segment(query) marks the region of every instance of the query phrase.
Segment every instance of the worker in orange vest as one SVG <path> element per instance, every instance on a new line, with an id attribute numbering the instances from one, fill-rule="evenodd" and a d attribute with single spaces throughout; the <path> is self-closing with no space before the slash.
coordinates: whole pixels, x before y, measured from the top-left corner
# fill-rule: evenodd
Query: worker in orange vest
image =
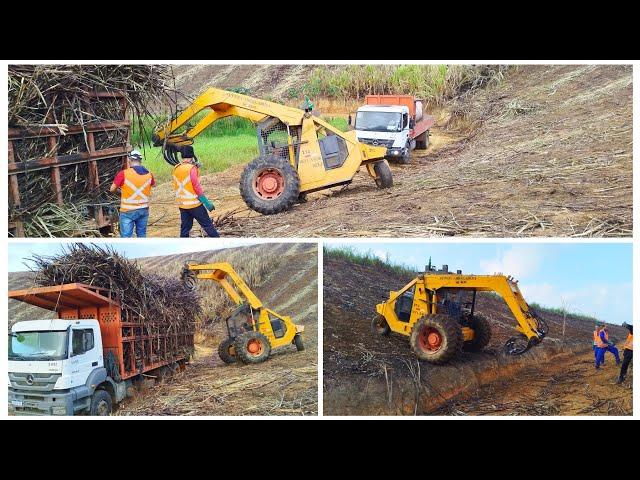
<path id="1" fill-rule="evenodd" d="M 618 349 L 609 340 L 608 328 L 606 324 L 602 324 L 598 334 L 595 340 L 596 342 L 596 348 L 597 352 L 596 357 L 595 368 L 599 369 L 602 364 L 604 364 L 604 358 L 607 351 L 612 353 L 614 356 L 616 361 L 616 365 L 620 365 L 620 361 Z"/>
<path id="2" fill-rule="evenodd" d="M 181 162 L 173 168 L 173 186 L 177 204 L 179 208 L 181 217 L 181 222 L 180 237 L 189 237 L 193 224 L 194 219 L 197 221 L 209 237 L 220 237 L 208 213 L 215 209 L 214 205 L 205 195 L 199 181 L 198 168 L 195 164 L 195 156 L 192 146 L 184 146 L 181 150 Z"/>
<path id="3" fill-rule="evenodd" d="M 146 232 L 149 213 L 149 200 L 152 188 L 155 184 L 155 180 L 151 172 L 142 166 L 143 155 L 136 149 L 128 154 L 129 168 L 119 171 L 110 188 L 110 192 L 115 193 L 119 188 L 121 193 L 120 214 L 119 218 L 120 232 L 121 237 L 129 238 L 133 236 L 134 228 L 138 238 L 146 237 Z"/>
<path id="4" fill-rule="evenodd" d="M 598 353 L 597 340 L 599 335 L 600 327 L 596 322 L 594 329 L 595 328 L 594 332 L 593 333 L 593 341 L 592 343 L 593 345 L 594 357 L 597 364 L 598 357 Z"/>
<path id="5" fill-rule="evenodd" d="M 619 376 L 616 383 L 619 384 L 623 383 L 625 379 L 629 365 L 631 364 L 633 353 L 633 326 L 625 323 L 623 325 L 629 332 L 623 348 L 623 357 L 622 364 Z"/>

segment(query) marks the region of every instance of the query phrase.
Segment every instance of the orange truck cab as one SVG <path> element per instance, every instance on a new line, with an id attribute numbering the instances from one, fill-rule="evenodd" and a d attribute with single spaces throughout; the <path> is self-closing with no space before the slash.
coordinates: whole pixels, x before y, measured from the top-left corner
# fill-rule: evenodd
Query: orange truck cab
<path id="1" fill-rule="evenodd" d="M 366 95 L 365 104 L 357 110 L 354 122 L 350 122 L 355 129 L 358 140 L 362 143 L 377 146 L 386 146 L 387 154 L 385 158 L 403 163 L 410 163 L 411 153 L 414 149 L 428 149 L 430 130 L 435 122 L 434 116 L 424 114 L 422 101 L 410 95 Z"/>
<path id="2" fill-rule="evenodd" d="M 111 414 L 112 407 L 134 392 L 132 388 L 145 374 L 163 369 L 174 370 L 183 366 L 193 348 L 193 330 L 166 332 L 160 321 L 145 321 L 114 299 L 111 291 L 77 283 L 10 291 L 9 298 L 56 312 L 58 319 L 18 321 L 13 325 L 9 334 L 8 365 L 9 386 L 8 391 L 9 412 L 14 415 L 68 415 L 85 414 L 105 416 Z"/>

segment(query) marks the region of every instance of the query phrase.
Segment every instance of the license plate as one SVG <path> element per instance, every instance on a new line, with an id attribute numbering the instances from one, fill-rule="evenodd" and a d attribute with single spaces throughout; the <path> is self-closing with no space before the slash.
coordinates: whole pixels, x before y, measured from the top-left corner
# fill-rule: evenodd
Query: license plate
<path id="1" fill-rule="evenodd" d="M 23 402 L 19 400 L 12 400 L 11 403 L 14 407 L 21 407 L 23 406 Z"/>

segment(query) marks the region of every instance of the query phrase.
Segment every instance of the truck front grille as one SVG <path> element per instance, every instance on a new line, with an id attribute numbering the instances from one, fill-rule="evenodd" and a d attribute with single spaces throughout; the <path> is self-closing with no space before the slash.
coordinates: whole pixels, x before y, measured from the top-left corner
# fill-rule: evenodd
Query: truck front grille
<path id="1" fill-rule="evenodd" d="M 385 147 L 389 148 L 393 146 L 394 141 L 392 140 L 377 139 L 365 138 L 361 138 L 358 140 L 362 143 L 368 144 L 368 145 Z"/>
<path id="2" fill-rule="evenodd" d="M 52 391 L 57 381 L 61 376 L 61 374 L 39 373 L 30 374 L 28 373 L 21 373 L 9 372 L 9 378 L 12 388 L 23 390 L 42 391 Z"/>

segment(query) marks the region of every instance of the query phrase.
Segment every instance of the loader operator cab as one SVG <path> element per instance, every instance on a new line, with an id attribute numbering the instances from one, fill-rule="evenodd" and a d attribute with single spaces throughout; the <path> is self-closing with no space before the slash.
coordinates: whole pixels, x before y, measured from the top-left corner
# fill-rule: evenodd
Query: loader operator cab
<path id="1" fill-rule="evenodd" d="M 445 312 L 450 316 L 459 320 L 467 320 L 474 315 L 476 296 L 477 291 L 474 289 L 458 289 L 442 288 L 437 291 L 439 302 L 439 309 Z"/>
<path id="2" fill-rule="evenodd" d="M 234 339 L 241 334 L 253 331 L 255 324 L 256 330 L 260 330 L 257 324 L 259 317 L 259 312 L 255 311 L 246 303 L 242 303 L 227 317 L 226 321 L 228 337 Z M 287 333 L 287 327 L 283 321 L 269 313 L 269 321 L 275 338 L 281 338 Z"/>
<path id="3" fill-rule="evenodd" d="M 401 295 L 397 300 L 395 306 L 395 312 L 398 319 L 403 322 L 409 322 L 411 315 L 414 299 L 414 292 L 415 286 L 409 290 Z"/>
<path id="4" fill-rule="evenodd" d="M 229 338 L 235 338 L 243 333 L 253 330 L 252 326 L 254 322 L 253 312 L 250 306 L 246 303 L 242 303 L 227 317 L 226 322 L 227 330 Z"/>

